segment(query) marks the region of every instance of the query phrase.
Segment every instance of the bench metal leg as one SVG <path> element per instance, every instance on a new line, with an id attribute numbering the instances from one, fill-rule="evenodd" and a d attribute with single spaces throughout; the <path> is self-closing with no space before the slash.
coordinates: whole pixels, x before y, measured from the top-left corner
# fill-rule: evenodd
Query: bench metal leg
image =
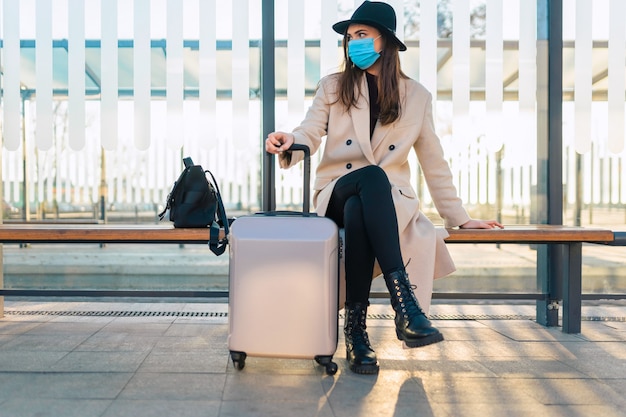
<path id="1" fill-rule="evenodd" d="M 562 331 L 566 333 L 581 333 L 582 285 L 582 243 L 578 242 L 576 243 L 569 243 L 563 264 L 565 269 L 562 277 L 563 279 L 562 285 L 563 289 L 563 316 Z"/>
<path id="2" fill-rule="evenodd" d="M 547 327 L 554 327 L 558 326 L 559 303 L 561 299 L 561 278 L 563 274 L 562 259 L 563 245 L 557 244 L 546 244 L 537 246 L 537 281 L 538 289 L 547 297 L 536 302 L 536 322 Z"/>

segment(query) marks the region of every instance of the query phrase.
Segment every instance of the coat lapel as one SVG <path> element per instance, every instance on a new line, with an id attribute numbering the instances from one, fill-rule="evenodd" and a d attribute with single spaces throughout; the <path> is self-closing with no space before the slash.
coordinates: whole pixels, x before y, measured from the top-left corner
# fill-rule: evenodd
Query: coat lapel
<path id="1" fill-rule="evenodd" d="M 380 145 L 384 143 L 384 140 L 388 133 L 392 131 L 393 127 L 396 125 L 397 121 L 391 124 L 383 125 L 379 122 L 377 123 L 371 142 L 371 148 L 375 154 Z M 404 104 L 406 95 L 404 80 L 400 80 L 399 90 L 400 98 L 400 102 Z"/>
<path id="2" fill-rule="evenodd" d="M 376 164 L 370 139 L 369 128 L 369 97 L 366 78 L 364 74 L 361 80 L 361 90 L 364 94 L 361 95 L 356 106 L 351 109 L 353 126 L 356 133 L 356 138 L 361 148 L 364 155 L 371 164 Z"/>
<path id="3" fill-rule="evenodd" d="M 374 154 L 377 149 L 383 142 L 386 136 L 390 131 L 393 124 L 383 125 L 378 121 L 371 141 L 371 147 Z"/>

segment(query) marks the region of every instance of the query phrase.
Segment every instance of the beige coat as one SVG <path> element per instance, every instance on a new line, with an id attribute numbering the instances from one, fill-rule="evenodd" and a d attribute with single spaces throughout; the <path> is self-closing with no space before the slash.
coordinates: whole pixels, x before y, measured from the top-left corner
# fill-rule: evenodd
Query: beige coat
<path id="1" fill-rule="evenodd" d="M 370 142 L 368 93 L 366 77 L 362 79 L 361 91 L 365 94 L 359 99 L 358 106 L 347 113 L 341 104 L 336 102 L 337 76 L 332 75 L 322 79 L 312 104 L 300 126 L 294 130 L 295 143 L 309 145 L 312 155 L 319 149 L 324 136 L 323 156 L 317 168 L 314 186 L 313 202 L 319 215 L 325 214 L 334 185 L 341 176 L 368 165 L 378 165 L 386 172 L 392 185 L 392 192 L 397 214 L 402 253 L 410 279 L 417 287 L 416 294 L 422 307 L 428 311 L 432 294 L 433 280 L 451 273 L 456 269 L 443 240 L 449 235 L 443 228 L 435 228 L 431 222 L 420 210 L 420 201 L 410 183 L 411 174 L 408 159 L 411 149 L 415 150 L 431 195 L 438 211 L 445 222 L 445 227 L 455 227 L 471 220 L 464 208 L 452 180 L 452 175 L 435 131 L 432 114 L 432 96 L 422 85 L 412 79 L 404 79 L 400 81 L 401 117 L 391 125 L 377 124 Z M 302 160 L 302 154 L 298 152 L 291 155 L 283 152 L 279 159 L 282 168 L 287 168 Z M 374 275 L 381 275 L 377 267 Z"/>

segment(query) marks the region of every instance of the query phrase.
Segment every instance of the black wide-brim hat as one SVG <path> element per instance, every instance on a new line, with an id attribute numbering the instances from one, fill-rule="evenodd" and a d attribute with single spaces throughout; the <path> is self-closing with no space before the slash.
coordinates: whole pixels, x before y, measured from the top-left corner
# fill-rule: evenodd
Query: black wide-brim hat
<path id="1" fill-rule="evenodd" d="M 398 46 L 400 51 L 404 51 L 407 49 L 406 45 L 397 38 L 396 33 L 396 15 L 393 7 L 386 3 L 382 2 L 364 1 L 354 12 L 351 18 L 348 20 L 341 21 L 331 26 L 338 34 L 345 35 L 347 28 L 352 24 L 357 23 L 375 27 L 390 36 Z"/>

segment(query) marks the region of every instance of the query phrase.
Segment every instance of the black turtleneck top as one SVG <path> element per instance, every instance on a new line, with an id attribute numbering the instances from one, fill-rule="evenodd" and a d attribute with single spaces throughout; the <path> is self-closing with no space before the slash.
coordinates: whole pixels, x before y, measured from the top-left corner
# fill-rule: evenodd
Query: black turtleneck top
<path id="1" fill-rule="evenodd" d="M 370 112 L 370 140 L 373 135 L 374 130 L 379 116 L 380 110 L 380 106 L 378 102 L 378 90 L 377 77 L 366 72 L 366 76 L 368 87 L 369 94 Z"/>

